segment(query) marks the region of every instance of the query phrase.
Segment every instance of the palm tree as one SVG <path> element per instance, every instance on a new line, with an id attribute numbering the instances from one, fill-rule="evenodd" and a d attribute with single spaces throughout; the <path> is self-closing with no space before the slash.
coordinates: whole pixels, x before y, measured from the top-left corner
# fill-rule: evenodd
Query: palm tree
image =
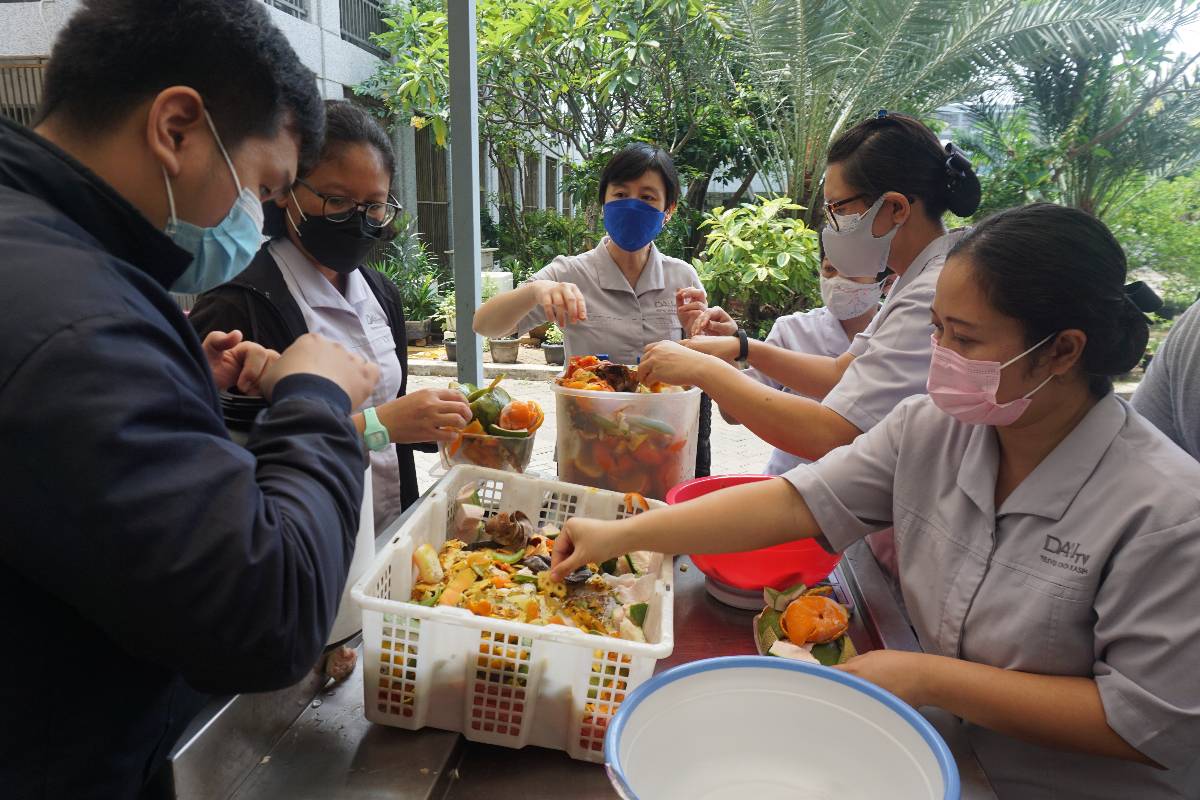
<path id="1" fill-rule="evenodd" d="M 1119 210 L 1134 197 L 1162 179 L 1179 176 L 1200 164 L 1200 54 L 1171 56 L 1167 51 L 1173 30 L 1136 32 L 1118 56 L 1093 52 L 1056 55 L 1014 71 L 1011 81 L 1022 104 L 1030 110 L 1032 132 L 1057 155 L 1050 165 L 1051 178 L 1059 200 L 1103 218 Z"/>
<path id="2" fill-rule="evenodd" d="M 763 121 L 772 130 L 773 164 L 760 171 L 778 184 L 772 187 L 808 208 L 811 221 L 817 216 L 818 194 L 829 146 L 846 128 L 880 108 L 925 115 L 950 102 L 966 100 L 997 84 L 1011 64 L 1028 63 L 1048 53 L 1111 48 L 1135 24 L 1161 24 L 1177 12 L 1173 0 L 822 0 L 718 0 L 758 89 L 774 99 L 772 110 Z"/>

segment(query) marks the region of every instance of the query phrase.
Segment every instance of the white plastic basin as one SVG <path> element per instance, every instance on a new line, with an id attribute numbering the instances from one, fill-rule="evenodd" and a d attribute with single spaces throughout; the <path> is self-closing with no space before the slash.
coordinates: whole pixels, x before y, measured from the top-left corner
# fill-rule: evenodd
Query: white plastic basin
<path id="1" fill-rule="evenodd" d="M 625 800 L 784 800 L 877 800 L 882 797 L 909 800 L 958 800 L 960 777 L 947 745 L 925 718 L 895 696 L 866 681 L 838 670 L 771 657 L 750 656 L 708 659 L 668 670 L 643 684 L 622 704 L 607 732 L 605 747 L 606 766 L 614 787 Z"/>

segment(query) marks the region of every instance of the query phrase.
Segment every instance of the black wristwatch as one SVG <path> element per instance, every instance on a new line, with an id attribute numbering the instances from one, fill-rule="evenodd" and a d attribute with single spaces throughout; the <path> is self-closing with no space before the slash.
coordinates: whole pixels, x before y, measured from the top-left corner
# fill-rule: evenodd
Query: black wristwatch
<path id="1" fill-rule="evenodd" d="M 739 341 L 739 352 L 736 361 L 737 366 L 743 370 L 748 369 L 749 342 L 748 335 L 744 329 L 739 328 L 735 334 Z"/>

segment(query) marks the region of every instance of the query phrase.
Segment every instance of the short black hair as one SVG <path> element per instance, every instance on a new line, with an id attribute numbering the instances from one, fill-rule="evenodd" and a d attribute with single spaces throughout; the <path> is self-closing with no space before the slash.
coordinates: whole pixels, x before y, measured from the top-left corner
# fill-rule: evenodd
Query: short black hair
<path id="1" fill-rule="evenodd" d="M 283 34 L 271 21 L 264 4 L 255 0 L 86 0 L 57 36 L 46 71 L 38 123 L 52 116 L 74 131 L 103 132 L 115 128 L 133 108 L 171 85 L 190 86 L 201 95 L 226 147 L 232 150 L 250 136 L 274 138 L 284 124 L 297 136 L 301 168 L 312 163 L 320 150 L 325 116 L 314 74 L 303 65 Z"/>
<path id="2" fill-rule="evenodd" d="M 658 172 L 663 179 L 666 195 L 665 199 L 667 209 L 676 204 L 680 195 L 680 182 L 677 170 L 670 155 L 664 149 L 648 143 L 637 142 L 626 146 L 612 156 L 601 174 L 598 195 L 600 204 L 604 205 L 607 188 L 611 182 L 619 183 L 634 180 L 650 170 Z"/>
<path id="3" fill-rule="evenodd" d="M 383 161 L 390 180 L 395 174 L 395 155 L 391 140 L 382 125 L 364 108 L 348 100 L 326 100 L 325 104 L 326 124 L 323 144 L 318 163 L 336 156 L 346 145 L 365 144 L 375 149 Z"/>
<path id="4" fill-rule="evenodd" d="M 933 220 L 940 220 L 947 209 L 964 218 L 974 213 L 981 199 L 980 183 L 966 158 L 957 149 L 953 155 L 945 149 L 934 132 L 918 120 L 905 114 L 882 111 L 842 133 L 832 145 L 826 163 L 841 165 L 846 183 L 853 189 L 875 199 L 890 190 L 922 201 L 926 214 Z"/>
<path id="5" fill-rule="evenodd" d="M 1082 210 L 1042 202 L 1001 212 L 978 224 L 950 250 L 949 258 L 965 257 L 990 304 L 999 312 L 1018 321 L 1024 329 L 1027 348 L 1063 330 L 1080 329 L 1088 339 L 1080 363 L 1092 393 L 1099 398 L 1111 391 L 1111 378 L 1132 370 L 1144 355 L 1149 333 L 1148 319 L 1126 293 L 1127 260 L 1121 247 L 1103 222 Z"/>

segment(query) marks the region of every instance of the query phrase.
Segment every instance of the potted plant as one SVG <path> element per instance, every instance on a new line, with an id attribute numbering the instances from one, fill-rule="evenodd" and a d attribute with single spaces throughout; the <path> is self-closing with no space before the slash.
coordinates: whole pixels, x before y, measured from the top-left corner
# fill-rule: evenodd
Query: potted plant
<path id="1" fill-rule="evenodd" d="M 453 336 L 446 336 L 443 341 L 446 353 L 446 361 L 457 362 L 456 343 L 456 338 Z"/>
<path id="2" fill-rule="evenodd" d="M 517 337 L 517 332 L 513 331 L 510 335 L 502 337 L 489 337 L 486 341 L 494 363 L 518 363 L 520 341 Z M 494 282 L 485 280 L 482 286 L 481 301 L 485 303 L 498 293 L 498 287 Z"/>
<path id="3" fill-rule="evenodd" d="M 555 324 L 550 324 L 546 331 L 541 347 L 548 365 L 563 365 L 565 360 L 565 348 L 562 330 Z"/>
<path id="4" fill-rule="evenodd" d="M 406 333 L 408 341 L 412 342 L 428 338 L 430 330 L 431 319 L 438 310 L 439 302 L 436 275 L 432 273 L 424 273 L 415 281 L 402 288 L 401 293 L 406 321 Z"/>
<path id="5" fill-rule="evenodd" d="M 488 338 L 492 360 L 496 363 L 518 363 L 519 354 L 520 340 L 514 336 L 500 338 Z"/>
<path id="6" fill-rule="evenodd" d="M 437 310 L 436 318 L 441 324 L 442 330 L 447 338 L 454 338 L 456 331 L 456 297 L 452 288 L 440 298 Z"/>
<path id="7" fill-rule="evenodd" d="M 428 338 L 431 320 L 438 307 L 438 284 L 436 267 L 416 232 L 415 220 L 410 215 L 400 215 L 394 223 L 394 235 L 376 254 L 377 260 L 369 266 L 380 272 L 395 285 L 400 295 L 402 308 L 406 319 L 406 339 L 410 342 Z"/>

